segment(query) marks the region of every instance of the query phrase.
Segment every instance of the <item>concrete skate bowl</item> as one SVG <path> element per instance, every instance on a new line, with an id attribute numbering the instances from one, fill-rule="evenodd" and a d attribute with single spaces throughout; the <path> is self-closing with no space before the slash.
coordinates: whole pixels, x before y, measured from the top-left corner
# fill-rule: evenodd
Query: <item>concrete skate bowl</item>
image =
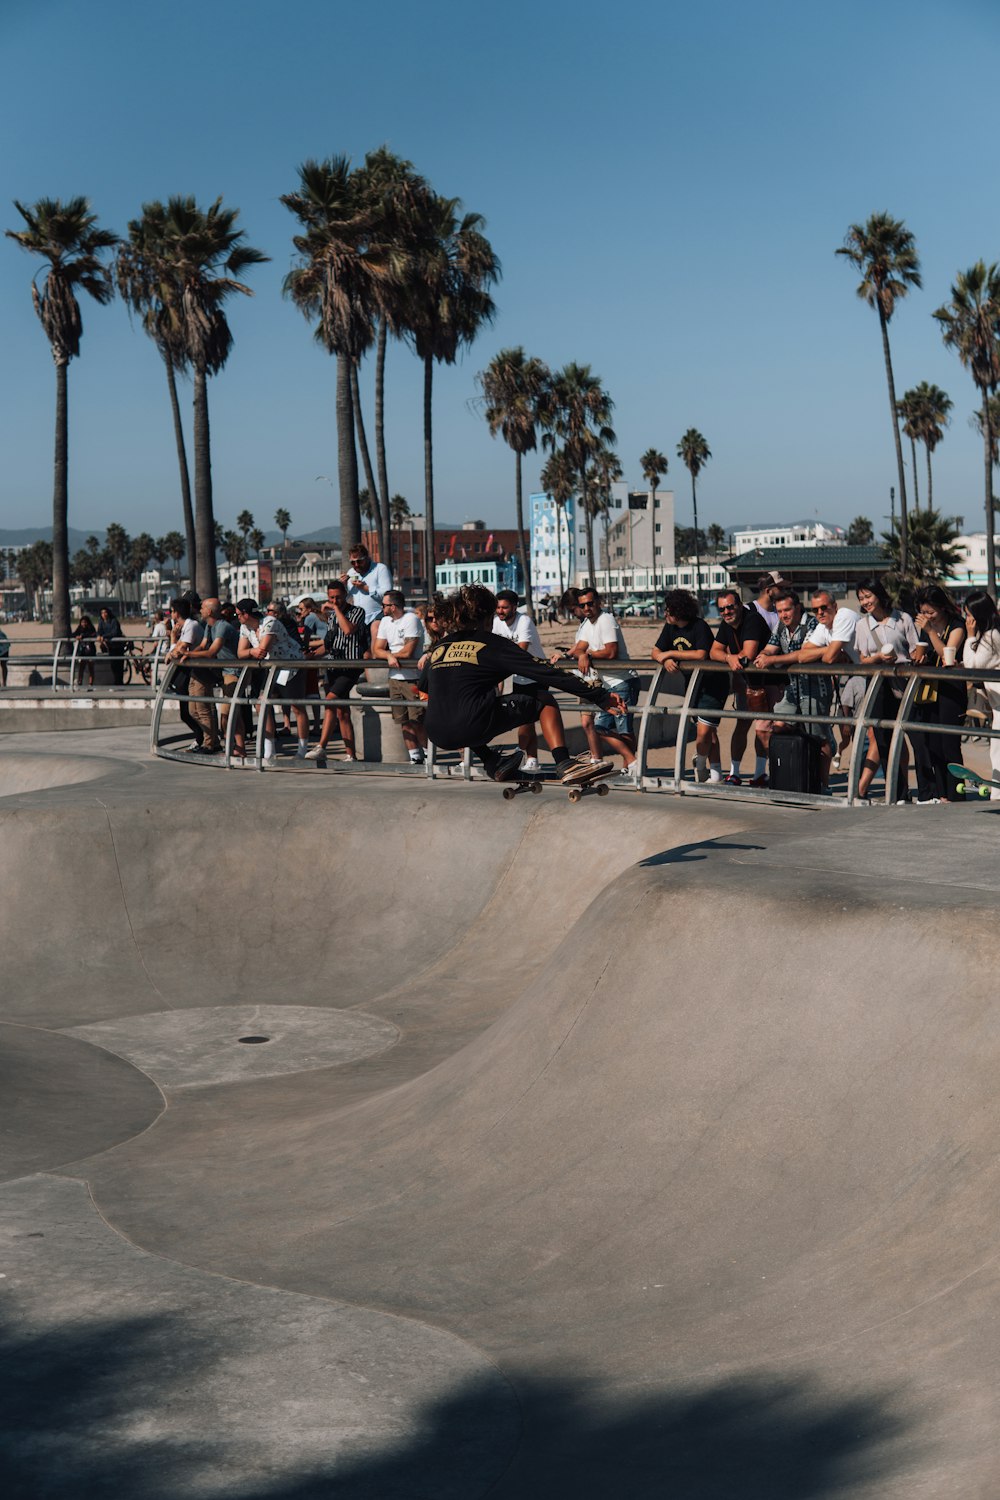
<path id="1" fill-rule="evenodd" d="M 5 751 L 0 756 L 0 798 L 15 796 L 100 780 L 119 771 L 114 762 L 96 757 L 67 756 L 56 753 L 25 754 Z"/>
<path id="2" fill-rule="evenodd" d="M 61 831 L 121 893 L 102 928 L 75 907 L 71 880 L 42 870 L 15 888 L 4 912 L 4 949 L 15 984 L 4 1009 L 41 1086 L 49 1047 L 88 1048 L 79 1033 L 174 1011 L 182 1056 L 185 1016 L 209 1004 L 341 1009 L 395 1026 L 399 1040 L 342 1065 L 165 1089 L 166 1110 L 135 1087 L 119 1106 L 129 1128 L 8 1185 L 17 1228 L 62 1223 L 99 1242 L 81 1278 L 130 1277 L 186 1348 L 194 1335 L 177 1310 L 198 1307 L 198 1337 L 224 1354 L 237 1326 L 251 1347 L 237 1405 L 267 1432 L 266 1405 L 315 1398 L 345 1416 L 318 1435 L 308 1419 L 263 1484 L 261 1454 L 226 1448 L 226 1387 L 209 1384 L 202 1414 L 249 1495 L 761 1497 L 988 1495 L 1000 1467 L 994 1418 L 997 1180 L 996 862 L 983 870 L 984 820 L 955 831 L 955 857 L 930 886 L 919 875 L 937 820 L 884 846 L 874 822 L 623 797 L 576 809 L 548 796 L 500 806 L 495 788 L 350 788 L 322 801 L 260 780 L 250 789 L 163 806 L 133 786 L 93 807 L 28 808 L 6 824 L 16 856 Z M 31 952 L 24 919 L 44 893 L 65 906 L 69 957 Z M 212 1322 L 223 1287 L 273 1299 L 266 1317 L 244 1304 Z M 98 1091 L 104 1101 L 137 1070 L 109 1050 L 89 1048 L 120 1071 Z M 277 1312 L 292 1337 L 293 1371 L 268 1344 Z M 327 901 L 299 900 L 299 873 L 320 870 Z M 178 1494 L 226 1494 L 220 1482 L 186 1472 Z M 85 1181 L 101 1219 L 77 1199 Z M 52 1079 L 71 1065 L 51 1055 Z"/>

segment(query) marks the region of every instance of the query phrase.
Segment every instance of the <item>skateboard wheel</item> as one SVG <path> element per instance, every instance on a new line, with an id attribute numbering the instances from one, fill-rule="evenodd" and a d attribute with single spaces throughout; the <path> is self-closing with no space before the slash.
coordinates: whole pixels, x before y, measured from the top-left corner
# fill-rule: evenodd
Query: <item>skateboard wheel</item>
<path id="1" fill-rule="evenodd" d="M 990 796 L 990 786 L 983 786 L 978 789 L 978 795 L 982 798 L 986 798 Z"/>
<path id="2" fill-rule="evenodd" d="M 502 793 L 504 800 L 511 800 L 516 794 L 516 789 L 513 787 L 506 787 Z"/>
<path id="3" fill-rule="evenodd" d="M 597 787 L 597 794 L 602 797 L 609 795 L 610 789 L 607 784 L 602 784 Z"/>
<path id="4" fill-rule="evenodd" d="M 570 802 L 575 803 L 581 799 L 582 793 L 579 789 L 574 788 L 569 791 L 568 798 Z"/>
<path id="5" fill-rule="evenodd" d="M 542 791 L 542 786 L 540 782 L 532 782 L 530 789 L 532 794 L 540 794 Z"/>
<path id="6" fill-rule="evenodd" d="M 956 782 L 956 791 L 958 795 L 964 795 L 966 791 L 966 785 L 963 781 Z"/>

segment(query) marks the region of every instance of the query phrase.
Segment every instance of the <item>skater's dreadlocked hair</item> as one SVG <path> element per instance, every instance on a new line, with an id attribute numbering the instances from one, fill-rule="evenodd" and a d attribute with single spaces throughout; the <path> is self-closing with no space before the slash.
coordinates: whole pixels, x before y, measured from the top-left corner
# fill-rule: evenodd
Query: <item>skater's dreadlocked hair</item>
<path id="1" fill-rule="evenodd" d="M 480 584 L 469 584 L 462 587 L 446 601 L 449 613 L 448 624 L 449 634 L 476 629 L 491 628 L 496 611 L 496 597 L 492 591 Z"/>

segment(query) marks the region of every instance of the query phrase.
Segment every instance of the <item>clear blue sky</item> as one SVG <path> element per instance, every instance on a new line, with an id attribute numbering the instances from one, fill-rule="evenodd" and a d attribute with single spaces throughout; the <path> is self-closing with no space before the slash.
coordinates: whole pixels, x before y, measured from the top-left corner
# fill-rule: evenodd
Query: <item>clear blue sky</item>
<path id="1" fill-rule="evenodd" d="M 291 218 L 278 201 L 303 159 L 389 144 L 446 192 L 483 214 L 503 266 L 498 319 L 456 368 L 438 372 L 435 403 L 437 516 L 512 524 L 513 459 L 470 406 L 476 374 L 500 347 L 518 344 L 553 365 L 591 363 L 614 398 L 620 457 L 630 482 L 642 484 L 638 456 L 651 444 L 669 453 L 680 521 L 688 518 L 689 482 L 674 449 L 687 426 L 703 432 L 714 454 L 698 486 L 702 523 L 886 514 L 895 471 L 877 319 L 854 295 L 854 272 L 833 254 L 848 225 L 884 208 L 916 234 L 925 284 L 900 307 L 891 327 L 898 390 L 929 379 L 953 395 L 954 421 L 935 458 L 935 499 L 970 525 L 982 524 L 981 442 L 968 426 L 975 390 L 931 319 L 959 269 L 1000 256 L 995 104 L 1000 16 L 992 0 L 849 0 L 824 8 L 794 0 L 724 0 L 712 6 L 510 0 L 501 8 L 442 0 L 361 7 L 307 0 L 291 8 L 260 0 L 170 1 L 6 0 L 0 19 L 5 227 L 20 227 L 10 200 L 87 194 L 104 225 L 121 231 L 145 199 L 184 192 L 238 206 L 250 241 L 274 259 L 248 275 L 257 295 L 232 306 L 233 356 L 210 388 L 217 517 L 227 526 L 245 506 L 267 527 L 282 504 L 300 533 L 337 521 L 337 493 L 314 476 L 335 475 L 334 368 L 279 290 L 290 259 Z M 71 366 L 70 525 L 162 532 L 180 525 L 176 471 L 162 365 L 118 304 L 86 307 L 82 357 Z M 0 348 L 4 387 L 0 527 L 50 522 L 54 368 L 30 302 L 31 261 L 12 241 L 0 242 Z M 422 511 L 420 369 L 403 347 L 391 351 L 388 375 L 390 486 Z M 528 459 L 526 481 L 535 487 L 540 464 Z"/>

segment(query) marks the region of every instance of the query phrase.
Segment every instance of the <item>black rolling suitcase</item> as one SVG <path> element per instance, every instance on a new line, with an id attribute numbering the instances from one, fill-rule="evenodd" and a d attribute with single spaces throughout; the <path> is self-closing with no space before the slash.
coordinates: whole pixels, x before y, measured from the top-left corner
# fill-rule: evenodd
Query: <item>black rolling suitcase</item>
<path id="1" fill-rule="evenodd" d="M 821 789 L 821 753 L 822 741 L 817 735 L 795 732 L 773 732 L 770 740 L 768 774 L 770 789 L 794 792 L 818 793 Z"/>

